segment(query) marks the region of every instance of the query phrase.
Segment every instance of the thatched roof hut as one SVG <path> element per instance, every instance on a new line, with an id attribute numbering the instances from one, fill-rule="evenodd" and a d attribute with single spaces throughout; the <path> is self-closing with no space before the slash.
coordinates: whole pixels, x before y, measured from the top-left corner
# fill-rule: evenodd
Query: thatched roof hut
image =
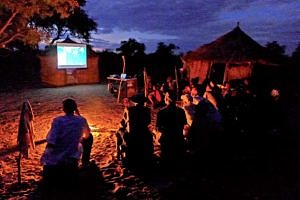
<path id="1" fill-rule="evenodd" d="M 220 83 L 236 79 L 250 78 L 253 73 L 253 67 L 257 64 L 262 64 L 267 62 L 267 53 L 266 48 L 262 46 L 241 30 L 238 23 L 237 26 L 231 31 L 218 38 L 214 41 L 184 55 L 182 59 L 183 60 L 184 68 L 187 72 L 188 77 L 190 80 L 199 76 L 200 82 L 207 78 L 211 78 Z"/>

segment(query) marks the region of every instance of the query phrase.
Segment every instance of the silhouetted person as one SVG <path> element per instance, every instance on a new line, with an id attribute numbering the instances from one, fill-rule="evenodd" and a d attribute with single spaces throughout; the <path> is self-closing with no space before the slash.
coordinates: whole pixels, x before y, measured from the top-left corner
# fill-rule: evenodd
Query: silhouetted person
<path id="1" fill-rule="evenodd" d="M 176 95 L 171 92 L 167 92 L 165 96 L 165 102 L 167 106 L 163 110 L 158 111 L 157 116 L 156 126 L 161 135 L 159 142 L 160 142 L 161 154 L 161 161 L 163 167 L 171 166 L 170 170 L 174 168 L 174 169 L 181 164 L 183 158 L 185 154 L 185 142 L 183 134 L 183 130 L 185 125 L 187 124 L 187 120 L 183 109 L 176 106 Z"/>
<path id="2" fill-rule="evenodd" d="M 170 77 L 172 76 L 168 76 L 166 80 L 162 85 L 161 89 L 164 95 L 168 92 L 172 92 L 172 93 L 176 94 L 177 91 L 175 90 L 177 90 L 176 85 L 176 81 L 172 79 L 174 78 Z"/>
<path id="3" fill-rule="evenodd" d="M 215 163 L 218 159 L 223 150 L 218 148 L 220 148 L 219 143 L 220 137 L 223 130 L 222 121 L 222 116 L 214 106 L 207 100 L 203 98 L 195 107 L 195 112 L 193 121 L 189 131 L 188 138 L 189 149 L 192 155 L 192 159 L 191 172 L 196 173 L 193 175 L 209 172 L 206 170 L 210 170 L 214 167 L 216 167 Z"/>
<path id="4" fill-rule="evenodd" d="M 190 144 L 191 149 L 195 154 L 203 152 L 208 149 L 208 148 L 212 141 L 211 140 L 215 137 L 217 133 L 221 132 L 223 128 L 222 123 L 222 117 L 218 110 L 212 105 L 212 103 L 207 100 L 203 98 L 202 98 L 198 104 L 195 107 L 194 117 L 190 128 L 189 136 L 188 136 Z"/>
<path id="5" fill-rule="evenodd" d="M 147 99 L 142 95 L 136 95 L 130 99 L 137 104 L 127 108 L 127 113 L 128 121 L 124 124 L 124 128 L 128 129 L 128 134 L 124 135 L 124 139 L 126 143 L 127 149 L 126 155 L 128 162 L 129 166 L 133 168 L 138 170 L 145 167 L 149 167 L 152 163 L 153 159 L 153 136 L 148 127 L 151 123 L 151 110 L 147 107 L 143 106 Z"/>
<path id="6" fill-rule="evenodd" d="M 93 140 L 87 121 L 84 117 L 80 116 L 78 111 L 76 102 L 72 99 L 69 98 L 63 101 L 63 110 L 65 113 L 65 115 L 54 118 L 50 129 L 46 138 L 47 144 L 44 152 L 41 158 L 41 162 L 43 165 L 43 176 L 45 181 L 49 181 L 51 183 L 60 184 L 64 186 L 69 186 L 63 183 L 73 183 L 76 179 L 79 161 L 83 150 L 82 164 L 85 165 L 89 164 L 90 154 Z M 75 112 L 78 113 L 76 116 Z"/>

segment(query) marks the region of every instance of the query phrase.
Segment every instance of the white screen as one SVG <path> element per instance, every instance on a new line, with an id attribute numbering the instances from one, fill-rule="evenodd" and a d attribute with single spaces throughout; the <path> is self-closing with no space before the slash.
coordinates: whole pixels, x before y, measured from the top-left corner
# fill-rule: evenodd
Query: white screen
<path id="1" fill-rule="evenodd" d="M 57 43 L 57 68 L 60 69 L 80 68 L 87 68 L 87 49 L 85 44 L 62 43 Z"/>

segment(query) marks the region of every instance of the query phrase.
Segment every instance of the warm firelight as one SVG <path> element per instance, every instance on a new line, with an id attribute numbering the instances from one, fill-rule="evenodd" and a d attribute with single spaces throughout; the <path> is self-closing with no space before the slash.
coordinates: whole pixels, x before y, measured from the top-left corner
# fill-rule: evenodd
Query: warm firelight
<path id="1" fill-rule="evenodd" d="M 92 133 L 93 137 L 98 137 L 100 135 L 100 131 L 98 127 L 95 126 L 97 125 L 89 125 L 90 131 L 91 129 L 91 135 Z"/>

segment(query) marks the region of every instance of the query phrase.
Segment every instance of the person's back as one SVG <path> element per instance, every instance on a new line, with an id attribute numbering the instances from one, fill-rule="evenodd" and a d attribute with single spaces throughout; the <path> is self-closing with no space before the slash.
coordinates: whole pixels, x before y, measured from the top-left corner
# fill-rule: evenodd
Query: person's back
<path id="1" fill-rule="evenodd" d="M 79 160 L 83 151 L 82 162 L 83 166 L 84 165 L 88 164 L 90 155 L 91 148 L 93 140 L 87 121 L 84 117 L 80 116 L 78 111 L 76 102 L 72 99 L 67 99 L 63 101 L 63 108 L 65 115 L 54 118 L 50 129 L 46 138 L 47 144 L 44 152 L 41 158 L 41 162 L 43 166 L 43 179 L 51 184 L 59 184 L 63 186 L 68 186 L 64 183 L 76 184 L 76 179 Z M 74 115 L 76 111 L 77 115 Z"/>
<path id="2" fill-rule="evenodd" d="M 207 100 L 206 99 L 202 99 L 195 107 L 195 112 L 193 121 L 190 130 L 188 137 L 189 145 L 191 149 L 194 153 L 204 152 L 209 146 L 214 138 L 221 132 L 223 128 L 222 125 L 222 117 L 218 110 Z"/>
<path id="3" fill-rule="evenodd" d="M 161 158 L 163 163 L 164 161 L 167 165 L 180 162 L 184 155 L 185 151 L 185 142 L 183 134 L 183 129 L 187 122 L 184 110 L 176 106 L 175 101 L 176 103 L 176 96 L 171 94 L 167 93 L 165 99 L 167 107 L 161 110 L 157 114 L 157 118 L 156 125 L 159 132 L 161 132 L 160 142 L 161 148 Z"/>
<path id="4" fill-rule="evenodd" d="M 151 122 L 151 110 L 143 105 L 146 99 L 143 97 L 135 97 L 137 101 L 137 105 L 128 108 L 128 114 L 129 122 L 128 120 L 129 132 L 125 139 L 127 146 L 127 158 L 130 165 L 136 167 L 140 165 L 150 164 L 152 160 L 153 156 L 153 134 L 149 131 L 148 126 Z"/>
<path id="5" fill-rule="evenodd" d="M 43 162 L 47 165 L 54 165 L 59 164 L 65 162 L 70 159 L 77 159 L 79 160 L 81 152 L 77 149 L 82 135 L 82 130 L 85 126 L 87 122 L 83 117 L 75 115 L 65 115 L 54 118 L 51 128 L 47 136 L 46 140 L 49 145 L 55 145 L 55 150 L 47 152 L 47 158 L 43 158 L 42 162 Z"/>

